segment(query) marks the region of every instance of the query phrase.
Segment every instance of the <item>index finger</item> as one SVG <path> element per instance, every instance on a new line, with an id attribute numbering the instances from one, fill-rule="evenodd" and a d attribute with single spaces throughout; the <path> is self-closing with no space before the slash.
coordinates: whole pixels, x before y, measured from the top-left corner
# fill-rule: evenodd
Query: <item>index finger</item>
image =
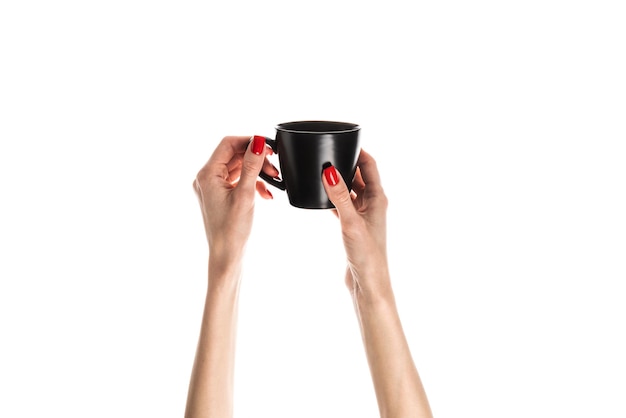
<path id="1" fill-rule="evenodd" d="M 251 138 L 244 136 L 227 136 L 222 139 L 213 152 L 208 160 L 200 170 L 196 176 L 196 180 L 205 180 L 217 178 L 228 181 L 230 172 L 233 168 L 233 164 L 237 165 L 237 160 L 242 160 L 247 143 Z M 242 154 L 237 158 L 238 154 Z"/>
<path id="2" fill-rule="evenodd" d="M 229 173 L 243 157 L 249 137 L 239 136 L 228 136 L 223 138 L 213 152 L 209 159 L 198 173 L 197 178 L 207 178 L 218 177 L 224 180 L 228 179 Z"/>
<path id="3" fill-rule="evenodd" d="M 250 140 L 251 136 L 228 136 L 223 138 L 214 151 L 207 164 L 227 164 L 238 154 L 243 155 Z"/>

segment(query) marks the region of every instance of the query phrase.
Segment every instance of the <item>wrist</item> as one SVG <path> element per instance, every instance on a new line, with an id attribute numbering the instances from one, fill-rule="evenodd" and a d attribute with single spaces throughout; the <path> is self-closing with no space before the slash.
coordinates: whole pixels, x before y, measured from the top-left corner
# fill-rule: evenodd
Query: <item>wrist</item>
<path id="1" fill-rule="evenodd" d="M 223 239 L 216 240 L 218 239 L 209 240 L 209 261 L 214 264 L 222 266 L 230 266 L 242 263 L 245 250 L 246 243 L 236 243 L 236 240 L 231 241 Z"/>
<path id="2" fill-rule="evenodd" d="M 384 269 L 380 270 L 374 269 L 367 272 L 358 272 L 352 269 L 352 276 L 354 282 L 350 288 L 354 301 L 360 304 L 382 304 L 395 303 L 395 300 L 388 270 Z"/>
<path id="3" fill-rule="evenodd" d="M 242 269 L 242 257 L 231 254 L 226 254 L 210 251 L 208 261 L 208 272 L 209 290 L 217 288 L 223 289 L 225 290 L 238 288 Z"/>

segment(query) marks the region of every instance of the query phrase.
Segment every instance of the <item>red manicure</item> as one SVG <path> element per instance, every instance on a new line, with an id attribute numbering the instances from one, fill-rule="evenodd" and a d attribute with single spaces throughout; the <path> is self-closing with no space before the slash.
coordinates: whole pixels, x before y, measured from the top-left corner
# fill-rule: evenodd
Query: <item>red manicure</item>
<path id="1" fill-rule="evenodd" d="M 253 138 L 252 151 L 254 154 L 258 155 L 262 154 L 263 151 L 265 146 L 265 139 L 263 136 L 259 136 L 255 135 Z"/>
<path id="2" fill-rule="evenodd" d="M 334 166 L 330 165 L 332 166 L 329 166 L 323 170 L 324 175 L 329 185 L 334 186 L 338 184 L 339 180 L 337 172 Z"/>

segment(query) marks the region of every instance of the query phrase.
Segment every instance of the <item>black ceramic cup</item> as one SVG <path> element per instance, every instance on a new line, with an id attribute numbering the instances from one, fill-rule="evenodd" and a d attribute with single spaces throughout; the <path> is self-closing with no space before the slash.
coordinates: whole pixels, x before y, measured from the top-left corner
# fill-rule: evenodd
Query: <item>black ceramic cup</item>
<path id="1" fill-rule="evenodd" d="M 281 179 L 273 178 L 261 171 L 260 177 L 268 183 L 286 192 L 291 205 L 299 208 L 316 209 L 324 209 L 335 208 L 329 200 L 323 186 L 322 179 L 323 169 L 330 163 L 338 170 L 350 190 L 356 169 L 356 165 L 360 150 L 359 128 L 358 124 L 329 121 L 299 121 L 279 124 L 276 128 L 276 139 L 266 138 L 266 142 L 278 156 L 281 175 Z"/>

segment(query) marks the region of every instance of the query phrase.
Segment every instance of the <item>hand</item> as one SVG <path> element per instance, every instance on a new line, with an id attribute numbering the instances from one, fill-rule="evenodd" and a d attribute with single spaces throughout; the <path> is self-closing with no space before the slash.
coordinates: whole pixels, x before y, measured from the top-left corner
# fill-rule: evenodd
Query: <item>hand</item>
<path id="1" fill-rule="evenodd" d="M 332 166 L 325 169 L 322 180 L 328 196 L 335 206 L 335 210 L 341 223 L 342 235 L 348 263 L 348 268 L 346 274 L 346 284 L 353 295 L 362 294 L 371 296 L 390 291 L 389 277 L 386 247 L 386 212 L 388 203 L 382 187 L 375 160 L 366 151 L 361 151 L 357 163 L 357 169 L 352 187 L 353 191 L 349 192 L 345 183 L 339 172 Z"/>
<path id="2" fill-rule="evenodd" d="M 193 183 L 200 204 L 211 257 L 215 261 L 220 263 L 239 260 L 242 256 L 245 245 L 250 234 L 253 218 L 255 190 L 264 198 L 271 200 L 272 196 L 264 182 L 256 179 L 262 168 L 270 176 L 278 176 L 278 171 L 265 157 L 266 153 L 270 153 L 271 149 L 265 145 L 265 138 L 256 135 L 251 141 L 249 137 L 228 136 L 221 141 L 206 164 L 198 173 Z"/>

